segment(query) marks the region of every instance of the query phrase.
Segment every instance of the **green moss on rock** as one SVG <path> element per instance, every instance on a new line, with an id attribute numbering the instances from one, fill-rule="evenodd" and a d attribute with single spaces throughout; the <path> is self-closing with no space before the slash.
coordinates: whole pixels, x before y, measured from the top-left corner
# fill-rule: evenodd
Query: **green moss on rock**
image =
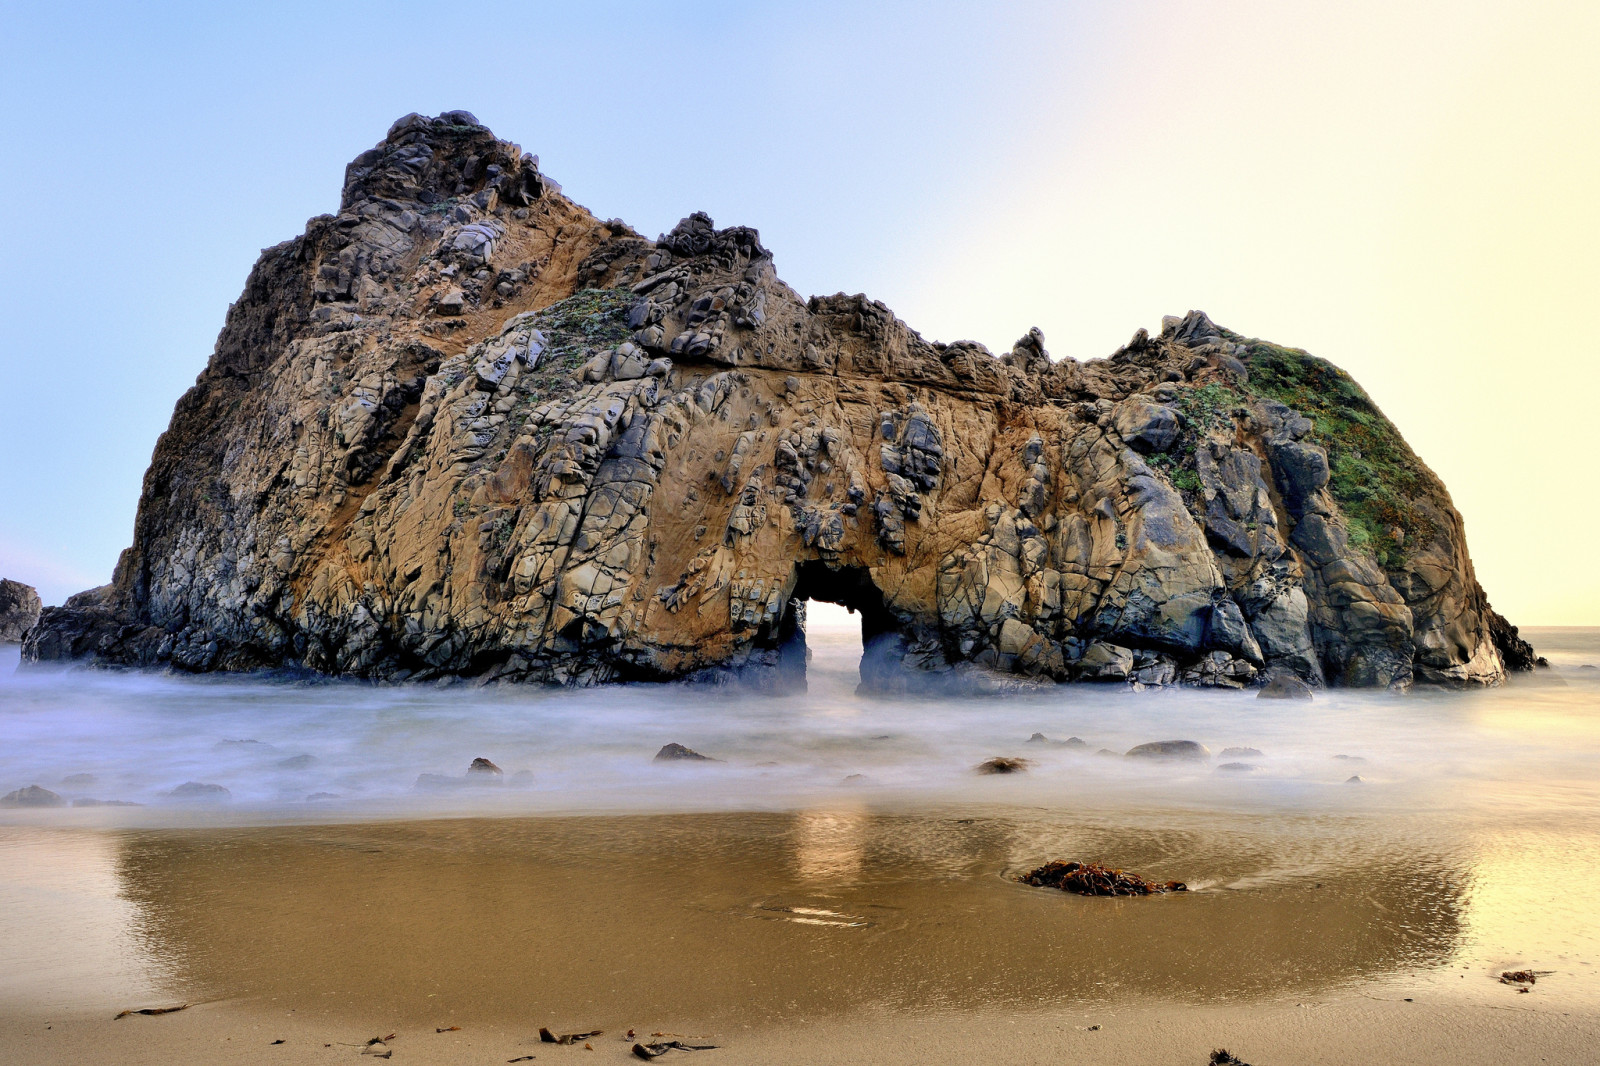
<path id="1" fill-rule="evenodd" d="M 1285 404 L 1313 422 L 1310 439 L 1327 451 L 1330 470 L 1329 489 L 1346 516 L 1351 545 L 1372 552 L 1382 566 L 1396 568 L 1405 562 L 1408 547 L 1431 540 L 1436 531 L 1432 520 L 1416 503 L 1420 500 L 1437 494 L 1436 480 L 1364 390 L 1344 370 L 1306 352 L 1252 340 L 1247 348 L 1250 393 Z"/>

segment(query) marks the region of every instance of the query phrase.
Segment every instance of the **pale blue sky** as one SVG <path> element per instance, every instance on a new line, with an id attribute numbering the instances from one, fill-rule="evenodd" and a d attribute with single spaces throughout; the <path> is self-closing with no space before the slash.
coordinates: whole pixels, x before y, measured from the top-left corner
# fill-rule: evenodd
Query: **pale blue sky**
<path id="1" fill-rule="evenodd" d="M 174 402 L 199 371 L 259 249 L 298 234 L 309 216 L 335 209 L 344 165 L 406 112 L 463 108 L 531 152 L 579 203 L 654 235 L 694 209 L 760 229 L 785 279 L 803 294 L 867 291 L 933 339 L 975 338 L 999 349 L 1038 324 L 1054 353 L 1098 357 L 1165 314 L 1202 306 L 1229 327 L 1313 349 L 1355 372 L 1452 488 L 1490 597 L 1519 622 L 1600 622 L 1593 469 L 1549 471 L 1551 454 L 1591 449 L 1587 432 L 1540 409 L 1554 383 L 1593 395 L 1600 347 L 1581 334 L 1599 292 L 1595 80 L 1586 72 L 1600 37 L 1591 5 L 1353 1 L 1348 4 L 1134 0 L 1124 3 L 473 4 L 0 4 L 0 99 L 11 119 L 0 175 L 0 575 L 36 583 L 48 603 L 105 580 L 130 531 L 141 476 Z"/>

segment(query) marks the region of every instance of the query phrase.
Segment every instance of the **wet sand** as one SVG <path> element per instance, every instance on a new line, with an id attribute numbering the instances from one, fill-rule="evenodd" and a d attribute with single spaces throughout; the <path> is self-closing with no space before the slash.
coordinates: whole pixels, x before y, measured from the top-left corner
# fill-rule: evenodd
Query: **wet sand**
<path id="1" fill-rule="evenodd" d="M 1168 811 L 1071 818 L 1058 811 L 987 806 L 901 812 L 848 803 L 795 812 L 468 819 L 355 824 L 102 829 L 15 825 L 0 828 L 0 925 L 12 963 L 0 985 L 0 1057 L 9 1062 L 364 1062 L 363 1041 L 392 1033 L 395 1059 L 439 1063 L 628 1058 L 626 1031 L 683 1033 L 721 1046 L 700 1062 L 1054 1062 L 1116 1057 L 1201 1064 L 1212 1047 L 1227 1047 L 1250 1062 L 1596 1061 L 1600 1024 L 1593 863 L 1596 835 L 1546 830 L 1533 821 L 1212 812 L 1178 817 Z M 1195 891 L 1149 899 L 1087 899 L 1015 884 L 1016 873 L 1054 856 L 1105 859 L 1152 876 L 1185 878 Z M 592 1052 L 538 1043 L 537 1028 L 605 1031 Z M 1505 968 L 1550 971 L 1525 995 L 1493 979 Z M 178 1014 L 111 1020 L 120 1008 L 196 1003 Z M 1551 881 L 1528 883 L 1535 866 Z"/>

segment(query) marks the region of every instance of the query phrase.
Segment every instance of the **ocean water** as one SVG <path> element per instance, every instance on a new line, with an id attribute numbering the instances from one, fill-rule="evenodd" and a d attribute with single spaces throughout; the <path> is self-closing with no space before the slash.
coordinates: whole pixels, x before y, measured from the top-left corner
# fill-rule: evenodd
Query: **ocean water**
<path id="1" fill-rule="evenodd" d="M 1594 816 L 1600 791 L 1600 669 L 1600 629 L 1531 630 L 1553 669 L 1490 691 L 1394 694 L 1330 690 L 1309 701 L 1260 700 L 1252 691 L 1128 691 L 1121 686 L 1068 685 L 1039 695 L 948 699 L 880 699 L 858 696 L 856 619 L 831 605 L 813 605 L 808 693 L 776 699 L 723 688 L 639 685 L 577 690 L 311 683 L 18 667 L 15 647 L 0 651 L 0 791 L 38 784 L 71 801 L 118 801 L 142 806 L 79 807 L 76 816 L 95 824 L 139 824 L 184 819 L 259 821 L 440 814 L 793 809 L 851 794 L 879 803 L 1003 802 L 1091 810 L 1157 807 L 1252 810 L 1507 810 L 1508 805 L 1551 816 Z M 1140 742 L 1197 740 L 1212 757 L 1188 762 L 1136 760 L 1122 754 Z M 1026 758 L 1028 771 L 999 777 L 975 774 L 974 766 L 995 756 Z M 683 744 L 717 761 L 657 763 L 652 756 L 669 741 Z M 502 775 L 466 775 L 467 765 L 482 756 L 503 769 Z M 186 794 L 188 782 L 225 788 Z"/>

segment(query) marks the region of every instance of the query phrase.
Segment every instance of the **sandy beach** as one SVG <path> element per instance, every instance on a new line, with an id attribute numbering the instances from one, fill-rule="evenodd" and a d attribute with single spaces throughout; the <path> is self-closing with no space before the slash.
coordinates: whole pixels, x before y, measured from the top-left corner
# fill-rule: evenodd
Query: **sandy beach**
<path id="1" fill-rule="evenodd" d="M 454 1063 L 585 1058 L 627 1060 L 639 1038 L 717 1044 L 695 1058 L 714 1063 L 1093 1061 L 1106 1056 L 1196 1064 L 1220 1046 L 1253 1063 L 1592 1061 L 1600 1038 L 1594 935 L 1582 916 L 1597 902 L 1570 865 L 1588 850 L 1535 831 L 1498 835 L 1497 853 L 1465 823 L 1222 814 L 1072 819 L 1037 809 L 960 808 L 911 814 L 849 805 L 798 812 L 119 829 L 10 826 L 2 833 L 7 944 L 20 963 L 0 986 L 7 1062 L 357 1062 L 375 1035 L 402 1061 Z M 1126 855 L 1130 869 L 1192 877 L 1194 892 L 1141 899 L 1089 899 L 1018 885 L 1011 878 L 1036 855 Z M 1554 876 L 1547 896 L 1508 906 L 1532 865 Z M 1502 968 L 1531 968 L 1543 974 L 1528 994 L 1495 980 Z M 540 1042 L 540 1029 L 605 1032 L 572 1048 Z M 184 1012 L 113 1019 L 121 1010 L 182 1004 Z"/>
<path id="2" fill-rule="evenodd" d="M 857 698 L 851 642 L 821 643 L 806 697 L 745 706 L 737 694 L 629 688 L 586 694 L 292 686 L 97 673 L 10 675 L 1 691 L 14 744 L 0 759 L 7 779 L 144 805 L 9 809 L 0 814 L 0 1059 L 8 1063 L 364 1062 L 373 1036 L 400 1062 L 627 1061 L 637 1040 L 718 1045 L 667 1057 L 717 1063 L 1203 1062 L 1219 1047 L 1250 1063 L 1600 1062 L 1600 834 L 1594 703 L 1600 631 L 1541 633 L 1557 664 L 1549 684 L 1405 699 L 1333 691 L 1292 709 L 1245 697 L 1116 698 L 1094 689 L 1034 699 L 905 704 Z M 1106 862 L 1191 891 L 1138 899 L 1091 899 L 1018 884 L 1017 875 L 1054 858 Z M 1100 752 L 1181 729 L 1213 746 L 1212 759 L 1163 763 Z M 723 761 L 662 764 L 650 756 L 665 738 L 691 740 Z M 506 773 L 479 788 L 460 776 L 473 752 L 503 759 Z M 992 754 L 1027 756 L 1026 773 L 983 777 L 971 767 Z M 1222 768 L 1226 744 L 1258 743 L 1249 772 Z M 230 789 L 202 803 L 173 793 L 186 777 Z M 568 1047 L 541 1042 L 539 1029 L 603 1033 Z M 182 1005 L 179 1013 L 114 1018 L 122 1010 Z M 1532 986 L 1501 983 L 1506 970 L 1536 971 Z"/>

